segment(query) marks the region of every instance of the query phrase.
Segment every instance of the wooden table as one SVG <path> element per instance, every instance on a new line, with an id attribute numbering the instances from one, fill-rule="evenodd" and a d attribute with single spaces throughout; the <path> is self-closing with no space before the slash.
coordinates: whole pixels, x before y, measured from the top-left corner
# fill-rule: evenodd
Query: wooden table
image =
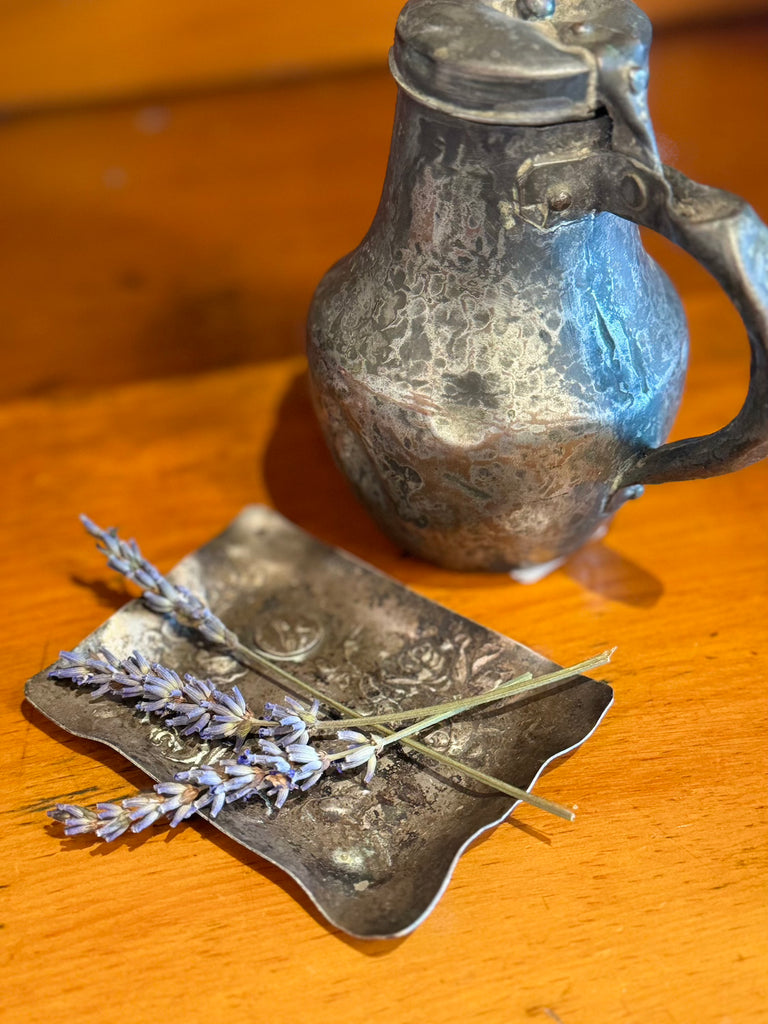
<path id="1" fill-rule="evenodd" d="M 531 589 L 499 576 L 456 575 L 403 556 L 370 523 L 331 464 L 309 407 L 299 346 L 304 304 L 325 264 L 357 242 L 375 205 L 387 144 L 393 91 L 382 72 L 179 101 L 167 107 L 94 109 L 4 123 L 0 175 L 7 268 L 0 274 L 5 342 L 1 424 L 4 456 L 2 742 L 4 1006 L 8 1020 L 143 1021 L 341 1020 L 593 1024 L 751 1024 L 768 1021 L 767 819 L 765 806 L 768 474 L 764 464 L 721 479 L 654 488 L 620 514 L 607 538 Z M 618 644 L 608 676 L 616 688 L 616 705 L 592 740 L 536 787 L 545 796 L 580 808 L 573 826 L 524 807 L 464 856 L 437 910 L 409 939 L 358 943 L 328 928 L 292 880 L 204 825 L 145 833 L 109 847 L 62 838 L 44 812 L 59 800 L 96 802 L 143 786 L 142 775 L 111 750 L 67 736 L 22 702 L 23 681 L 89 632 L 127 598 L 76 524 L 80 510 L 138 537 L 163 569 L 223 527 L 245 503 L 267 502 L 321 539 L 347 548 L 425 595 L 566 663 Z M 743 193 L 768 218 L 766 20 L 661 36 L 655 54 L 653 108 L 668 160 L 695 177 Z M 694 340 L 689 390 L 674 436 L 708 432 L 736 413 L 746 387 L 747 347 L 729 303 L 691 262 L 654 242 L 684 294 Z"/>

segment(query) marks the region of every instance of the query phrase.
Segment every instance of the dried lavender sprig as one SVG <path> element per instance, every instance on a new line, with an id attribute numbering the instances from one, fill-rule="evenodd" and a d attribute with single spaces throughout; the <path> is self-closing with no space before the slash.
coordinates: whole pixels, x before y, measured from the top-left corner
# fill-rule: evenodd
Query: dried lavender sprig
<path id="1" fill-rule="evenodd" d="M 138 707 L 163 715 L 175 713 L 168 721 L 171 725 L 186 726 L 185 735 L 197 731 L 203 739 L 235 738 L 237 748 L 256 728 L 262 738 L 273 738 L 281 747 L 306 746 L 309 741 L 309 730 L 330 731 L 365 728 L 379 724 L 438 716 L 438 721 L 488 703 L 497 702 L 509 696 L 523 694 L 582 673 L 607 662 L 613 652 L 605 652 L 577 665 L 532 680 L 530 671 L 485 693 L 441 704 L 380 716 L 367 716 L 343 720 L 323 720 L 318 715 L 319 701 L 315 700 L 309 709 L 290 696 L 284 697 L 285 705 L 270 703 L 265 706 L 266 719 L 258 719 L 246 703 L 238 687 L 233 687 L 230 695 L 216 688 L 209 680 L 201 681 L 188 674 L 182 682 L 177 673 L 158 664 L 151 665 L 138 651 L 122 661 L 104 647 L 84 660 L 69 652 L 60 652 L 68 666 L 50 672 L 51 677 L 70 679 L 80 685 L 97 685 L 96 694 L 110 693 L 128 699 L 141 695 L 153 699 L 143 701 Z"/>
<path id="2" fill-rule="evenodd" d="M 338 730 L 337 738 L 347 743 L 344 748 L 329 754 L 305 744 L 292 743 L 284 750 L 270 740 L 260 739 L 258 754 L 247 750 L 235 760 L 224 760 L 215 765 L 205 764 L 176 773 L 174 781 L 156 784 L 152 791 L 140 793 L 116 803 L 100 803 L 93 809 L 67 804 L 58 805 L 49 815 L 64 823 L 67 836 L 92 833 L 110 843 L 129 829 L 138 833 L 162 817 L 169 817 L 172 828 L 204 807 L 208 807 L 212 817 L 216 817 L 225 803 L 246 799 L 255 794 L 264 798 L 275 797 L 275 808 L 281 808 L 292 791 L 309 789 L 335 762 L 342 772 L 366 765 L 365 784 L 372 780 L 379 758 L 386 747 L 403 741 L 466 710 L 455 706 L 424 717 L 399 731 L 382 736 L 345 729 Z M 519 790 L 483 773 L 464 766 L 464 773 L 515 797 Z M 572 812 L 535 797 L 536 804 L 571 821 Z M 450 764 L 454 760 L 443 755 L 443 760 Z M 117 660 L 112 656 L 108 663 L 114 664 Z"/>
<path id="3" fill-rule="evenodd" d="M 167 817 L 171 826 L 176 827 L 208 802 L 208 794 L 205 787 L 165 781 L 154 786 L 153 790 L 136 794 L 121 801 L 98 803 L 94 809 L 70 804 L 60 804 L 48 812 L 50 817 L 64 824 L 67 837 L 91 833 L 109 843 L 130 829 L 135 833 L 142 831 L 161 817 Z"/>
<path id="4" fill-rule="evenodd" d="M 366 764 L 365 783 L 371 782 L 380 755 L 384 747 L 450 717 L 449 713 L 432 716 L 386 738 L 373 734 L 367 736 L 352 730 L 339 730 L 337 738 L 346 742 L 345 747 L 331 754 L 320 752 L 305 744 L 291 744 L 285 751 L 269 740 L 261 739 L 258 754 L 246 750 L 235 760 L 224 760 L 215 765 L 204 764 L 176 773 L 173 782 L 158 783 L 151 791 L 139 793 L 118 802 L 98 803 L 94 809 L 63 803 L 50 812 L 50 816 L 63 823 L 68 837 L 90 833 L 110 843 L 129 829 L 138 833 L 162 817 L 169 817 L 172 828 L 204 807 L 208 807 L 212 817 L 216 817 L 225 803 L 245 799 L 255 794 L 275 797 L 275 807 L 282 807 L 291 791 L 299 788 L 305 790 L 318 781 L 334 762 L 340 761 L 339 768 L 345 771 Z M 88 659 L 98 667 L 119 668 L 121 663 L 107 651 L 103 651 L 103 659 Z M 74 665 L 66 677 L 73 678 Z"/>
<path id="5" fill-rule="evenodd" d="M 97 549 L 107 556 L 107 565 L 142 588 L 142 596 L 149 609 L 157 613 L 173 615 L 182 625 L 199 631 L 205 640 L 215 646 L 229 651 L 239 644 L 239 638 L 211 610 L 202 598 L 181 585 L 171 583 L 155 566 L 144 557 L 134 539 L 123 541 L 114 527 L 103 529 L 82 513 L 80 518 L 85 528 L 97 541 Z M 262 651 L 261 655 L 268 663 L 293 660 L 296 655 Z"/>
<path id="6" fill-rule="evenodd" d="M 258 718 L 249 707 L 237 685 L 227 692 L 216 687 L 210 680 L 200 680 L 188 673 L 182 678 L 175 671 L 157 663 L 151 663 L 138 651 L 121 660 L 104 646 L 84 657 L 68 651 L 60 651 L 60 659 L 65 663 L 49 671 L 50 678 L 67 680 L 79 686 L 92 686 L 94 697 L 108 695 L 124 700 L 144 698 L 137 703 L 138 709 L 165 717 L 168 724 L 182 729 L 185 735 L 197 732 L 202 739 L 235 738 L 236 749 L 254 732 L 281 745 L 309 742 L 309 728 L 319 723 L 319 701 L 315 700 L 309 708 L 287 694 L 281 704 L 271 702 L 265 705 L 265 718 Z"/>
<path id="7" fill-rule="evenodd" d="M 238 642 L 237 636 L 218 619 L 201 599 L 182 586 L 172 584 L 154 565 L 144 558 L 135 540 L 123 541 L 114 528 L 103 530 L 84 514 L 79 517 L 86 530 L 97 540 L 97 548 L 106 555 L 109 566 L 142 588 L 144 601 L 151 610 L 160 614 L 171 614 L 183 625 L 198 630 L 207 641 L 216 646 L 229 648 Z"/>
<path id="8" fill-rule="evenodd" d="M 166 717 L 167 724 L 183 729 L 184 736 L 197 732 L 202 739 L 216 740 L 233 738 L 237 750 L 253 732 L 285 746 L 292 743 L 307 743 L 310 730 L 319 724 L 319 699 L 306 706 L 287 694 L 280 705 L 271 701 L 264 706 L 264 718 L 258 718 L 248 705 L 238 687 L 234 685 L 228 692 L 217 687 L 209 680 L 201 680 L 187 673 L 183 679 L 175 671 L 157 663 L 150 663 L 139 651 L 122 660 L 103 646 L 84 657 L 68 651 L 60 651 L 60 659 L 65 663 L 49 671 L 49 678 L 66 680 L 81 686 L 92 686 L 94 697 L 108 695 L 125 700 L 144 698 L 136 705 L 139 709 Z"/>
<path id="9" fill-rule="evenodd" d="M 99 803 L 93 808 L 61 803 L 48 813 L 50 817 L 64 824 L 67 837 L 90 833 L 110 843 L 128 830 L 138 833 L 165 816 L 172 828 L 206 807 L 212 817 L 217 817 L 225 803 L 248 798 L 255 793 L 266 798 L 275 797 L 275 807 L 281 807 L 293 787 L 293 769 L 281 750 L 267 740 L 261 743 L 262 753 L 253 756 L 249 750 L 235 759 L 223 760 L 214 765 L 206 764 L 176 773 L 174 781 L 158 783 L 149 791 L 141 792 L 117 802 Z"/>
<path id="10" fill-rule="evenodd" d="M 247 667 L 259 671 L 266 669 L 282 677 L 293 687 L 320 700 L 350 718 L 356 717 L 356 712 L 282 669 L 266 656 L 244 645 L 235 634 L 227 629 L 225 643 L 209 635 L 196 625 L 205 639 L 217 646 L 225 646 L 234 658 Z M 575 819 L 573 813 L 551 802 L 480 772 L 411 738 L 402 740 L 404 745 L 500 791 L 517 799 L 569 820 Z M 126 567 L 131 568 L 131 560 L 112 556 L 116 545 L 125 545 L 119 539 L 114 528 L 104 532 L 86 517 L 81 516 L 86 529 L 101 542 L 100 550 L 108 554 L 108 565 L 127 576 Z M 126 547 L 128 555 L 143 560 L 137 545 L 133 541 Z M 391 734 L 392 730 L 382 727 L 382 733 Z M 152 566 L 153 573 L 160 577 L 159 571 Z M 199 598 L 194 598 L 200 606 L 205 607 Z M 230 638 L 234 638 L 235 644 L 230 644 Z"/>
<path id="11" fill-rule="evenodd" d="M 102 648 L 95 654 L 82 658 L 71 652 L 61 652 L 61 657 L 68 663 L 65 667 L 52 670 L 50 676 L 70 680 L 78 685 L 96 685 L 95 694 L 109 693 L 124 698 L 145 697 L 138 705 L 140 709 L 174 717 L 166 719 L 170 725 L 186 726 L 185 733 L 197 731 L 202 738 L 220 738 L 223 732 L 216 732 L 216 723 L 211 721 L 211 708 L 224 708 L 230 715 L 234 706 L 239 713 L 236 720 L 248 726 L 238 738 L 242 739 L 254 728 L 275 727 L 275 721 L 257 719 L 248 708 L 238 688 L 233 686 L 233 700 L 208 681 L 202 681 L 188 674 L 182 680 L 176 672 L 156 663 L 151 664 L 138 651 L 122 661 L 106 648 Z M 524 676 L 489 693 L 423 710 L 442 712 L 439 721 L 468 709 L 474 704 L 505 698 L 514 686 L 524 685 Z M 289 715 L 277 721 L 281 725 L 293 716 L 304 724 L 298 714 L 303 713 L 307 721 L 327 725 L 337 731 L 339 724 L 330 719 L 327 723 L 317 717 L 319 701 L 307 709 L 293 698 L 285 696 L 286 705 L 269 704 L 269 708 L 282 717 L 285 711 Z M 372 751 L 360 759 L 345 755 L 345 770 L 367 761 L 366 783 L 371 780 L 376 761 Z M 529 794 L 530 802 L 562 817 L 571 813 Z M 302 767 L 303 790 L 318 780 L 317 768 L 309 770 L 305 763 Z M 115 835 L 122 834 L 124 818 L 114 813 L 110 824 L 102 827 Z M 295 746 L 306 744 L 306 736 L 292 731 L 282 740 Z M 346 720 L 362 727 L 370 723 L 365 716 Z M 575 666 L 570 674 L 577 674 L 584 666 Z M 424 747 L 423 751 L 434 757 L 431 747 Z M 89 831 L 81 822 L 80 831 Z M 417 709 L 408 716 L 422 713 Z M 562 670 L 558 675 L 565 675 L 569 670 Z M 502 782 L 505 793 L 510 788 Z M 464 765 L 465 775 L 470 773 Z"/>
<path id="12" fill-rule="evenodd" d="M 219 689 L 209 680 L 201 680 L 187 673 L 183 679 L 175 671 L 157 663 L 151 663 L 138 651 L 121 660 L 104 646 L 96 651 L 84 657 L 72 652 L 60 651 L 60 658 L 65 664 L 51 670 L 48 677 L 70 681 L 79 686 L 92 686 L 94 698 L 107 694 L 123 700 L 141 699 L 137 705 L 138 709 L 165 717 L 168 724 L 181 728 L 185 736 L 197 732 L 204 739 L 234 738 L 239 746 L 247 736 L 263 727 L 274 727 L 275 723 L 270 718 L 258 719 L 248 707 L 238 687 L 234 685 L 229 693 Z"/>
<path id="13" fill-rule="evenodd" d="M 308 771 L 305 758 L 300 763 L 304 790 L 319 779 L 318 764 L 323 763 L 323 772 L 334 760 L 343 759 L 344 771 L 367 761 L 366 783 L 371 781 L 376 765 L 376 757 L 368 739 L 358 732 L 338 729 L 332 721 L 321 723 L 335 730 L 339 739 L 356 742 L 327 758 L 308 747 L 308 727 L 320 725 L 318 700 L 309 709 L 290 696 L 284 697 L 284 705 L 269 703 L 264 707 L 269 719 L 257 719 L 247 706 L 239 688 L 233 687 L 231 696 L 218 689 L 208 680 L 200 680 L 188 674 L 182 680 L 176 672 L 157 663 L 151 663 L 138 651 L 122 660 L 104 646 L 84 659 L 67 650 L 59 653 L 66 666 L 51 670 L 50 677 L 66 679 L 80 686 L 95 686 L 95 695 L 109 694 L 124 699 L 144 698 L 137 707 L 167 717 L 168 724 L 185 727 L 185 734 L 197 731 L 204 740 L 235 735 L 239 743 L 258 726 L 262 737 L 260 763 L 272 763 L 280 747 L 296 750 L 312 751 L 313 770 Z M 158 803 L 143 797 L 136 806 L 123 801 L 120 813 L 111 805 L 104 812 L 112 823 L 102 827 L 118 834 L 127 826 L 127 812 L 140 807 L 147 825 L 161 814 Z M 426 724 L 431 725 L 463 710 L 465 701 L 442 706 L 440 716 L 432 716 Z M 404 733 L 409 736 L 427 726 L 417 725 Z M 293 767 L 287 762 L 281 771 L 290 772 Z M 280 791 L 281 806 L 288 792 Z M 79 821 L 80 832 L 88 830 L 83 822 Z M 496 700 L 504 695 L 500 688 Z M 398 733 L 387 742 L 395 742 Z"/>
<path id="14" fill-rule="evenodd" d="M 216 764 L 204 764 L 176 773 L 174 781 L 156 784 L 151 791 L 141 792 L 117 802 L 102 802 L 91 808 L 68 804 L 58 805 L 48 814 L 65 825 L 65 835 L 72 836 L 91 833 L 109 843 L 129 830 L 138 833 L 163 817 L 169 817 L 171 828 L 207 806 L 212 817 L 216 817 L 225 803 L 246 799 L 255 794 L 275 797 L 275 808 L 281 808 L 292 790 L 310 788 L 336 761 L 343 772 L 366 764 L 365 783 L 372 781 L 379 757 L 385 746 L 427 728 L 448 716 L 434 716 L 386 738 L 373 734 L 366 736 L 353 730 L 339 730 L 337 738 L 347 745 L 332 754 L 321 753 L 304 744 L 291 744 L 286 752 L 270 740 L 261 739 L 257 753 L 246 750 L 235 760 L 223 760 Z M 115 668 L 119 667 L 118 659 L 104 652 L 108 656 L 103 663 Z"/>
<path id="15" fill-rule="evenodd" d="M 171 614 L 187 627 L 197 629 L 205 640 L 214 646 L 225 650 L 246 667 L 260 672 L 266 668 L 295 688 L 350 717 L 355 717 L 355 712 L 309 684 L 298 679 L 274 661 L 290 659 L 249 648 L 213 614 L 202 599 L 185 588 L 173 584 L 163 576 L 155 566 L 144 558 L 135 540 L 122 541 L 115 528 L 102 529 L 86 516 L 80 515 L 81 520 L 88 533 L 97 539 L 97 549 L 107 555 L 107 565 L 143 589 L 143 597 L 148 607 L 159 614 Z"/>

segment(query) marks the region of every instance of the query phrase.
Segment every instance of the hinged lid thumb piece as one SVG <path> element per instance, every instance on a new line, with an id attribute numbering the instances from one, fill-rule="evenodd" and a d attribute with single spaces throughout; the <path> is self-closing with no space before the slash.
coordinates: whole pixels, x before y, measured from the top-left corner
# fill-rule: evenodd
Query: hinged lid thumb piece
<path id="1" fill-rule="evenodd" d="M 409 0 L 399 18 L 389 65 L 397 82 L 409 94 L 429 107 L 471 120 L 498 124 L 543 125 L 590 118 L 607 104 L 601 88 L 601 66 L 608 61 L 614 74 L 618 69 L 628 92 L 645 92 L 651 29 L 647 16 L 629 0 Z"/>

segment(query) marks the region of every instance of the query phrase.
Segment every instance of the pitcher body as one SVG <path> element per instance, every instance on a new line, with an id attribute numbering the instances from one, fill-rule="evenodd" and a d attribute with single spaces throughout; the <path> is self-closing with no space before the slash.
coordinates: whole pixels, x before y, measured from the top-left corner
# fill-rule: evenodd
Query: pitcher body
<path id="1" fill-rule="evenodd" d="M 607 117 L 584 124 L 531 128 L 459 122 L 400 94 L 387 180 L 373 226 L 360 246 L 330 270 L 318 288 L 311 311 L 308 348 L 315 403 L 332 452 L 373 516 L 399 544 L 427 559 L 458 570 L 524 568 L 560 559 L 582 544 L 620 503 L 613 496 L 618 472 L 632 451 L 664 441 L 675 415 L 686 371 L 687 335 L 681 306 L 665 275 L 642 249 L 637 226 L 608 213 L 595 213 L 551 229 L 528 222 L 515 204 L 516 181 L 531 151 L 568 151 L 576 141 L 605 146 L 610 128 Z"/>
<path id="2" fill-rule="evenodd" d="M 316 292 L 309 318 L 308 353 L 315 407 L 335 458 L 374 517 L 399 544 L 424 558 L 455 569 L 536 572 L 561 561 L 602 527 L 625 499 L 638 496 L 644 485 L 721 474 L 768 455 L 768 231 L 744 200 L 695 183 L 660 162 L 647 105 L 648 18 L 629 0 L 409 0 L 399 18 L 389 64 L 400 89 L 387 177 L 378 211 L 363 243 L 328 272 Z M 680 401 L 687 358 L 687 334 L 681 306 L 667 279 L 639 244 L 638 225 L 652 228 L 686 249 L 722 283 L 746 323 L 752 354 L 749 391 L 740 413 L 712 435 L 664 443 Z"/>

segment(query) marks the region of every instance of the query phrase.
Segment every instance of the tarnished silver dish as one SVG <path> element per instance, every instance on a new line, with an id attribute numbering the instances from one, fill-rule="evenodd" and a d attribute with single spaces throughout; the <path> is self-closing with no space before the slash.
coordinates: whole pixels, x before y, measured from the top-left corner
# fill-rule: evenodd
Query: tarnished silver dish
<path id="1" fill-rule="evenodd" d="M 533 651 L 427 600 L 347 554 L 320 544 L 271 510 L 256 506 L 245 509 L 225 532 L 183 560 L 169 576 L 198 594 L 240 637 L 289 662 L 292 673 L 356 709 L 369 714 L 418 707 L 485 691 L 528 670 L 539 676 L 557 666 Z M 418 754 L 397 752 L 383 758 L 369 786 L 350 775 L 323 780 L 307 793 L 294 793 L 279 812 L 258 801 L 228 804 L 211 824 L 292 875 L 331 923 L 358 938 L 391 937 L 412 931 L 436 904 L 461 853 L 476 836 L 507 818 L 516 802 L 447 771 Z M 426 742 L 472 766 L 527 790 L 553 760 L 577 747 L 593 732 L 613 700 L 610 686 L 581 675 L 542 695 L 529 696 L 511 705 L 475 711 L 431 731 Z M 110 745 L 156 780 L 167 780 L 187 766 L 212 761 L 233 748 L 185 737 L 166 723 L 107 697 L 94 701 L 85 690 L 50 678 L 45 669 L 27 683 L 27 700 L 68 732 Z M 132 600 L 77 647 L 83 653 L 105 645 L 121 659 L 137 648 L 150 660 L 238 687 L 253 707 L 278 698 L 286 686 L 201 645 L 194 634 Z"/>

